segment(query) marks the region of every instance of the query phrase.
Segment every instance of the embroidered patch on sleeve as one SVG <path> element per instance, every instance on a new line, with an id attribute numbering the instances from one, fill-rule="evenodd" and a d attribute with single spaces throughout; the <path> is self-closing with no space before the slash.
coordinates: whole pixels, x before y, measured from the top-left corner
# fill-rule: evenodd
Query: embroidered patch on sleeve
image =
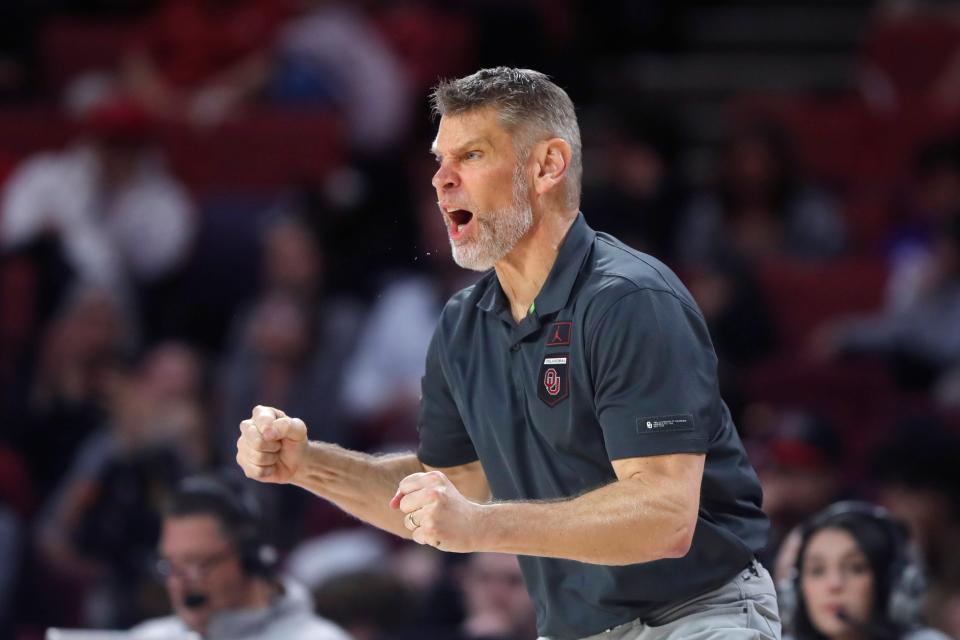
<path id="1" fill-rule="evenodd" d="M 639 418 L 637 420 L 637 430 L 638 434 L 647 434 L 671 432 L 684 432 L 693 431 L 694 425 L 692 415 L 686 414 L 681 415 L 674 415 Z"/>

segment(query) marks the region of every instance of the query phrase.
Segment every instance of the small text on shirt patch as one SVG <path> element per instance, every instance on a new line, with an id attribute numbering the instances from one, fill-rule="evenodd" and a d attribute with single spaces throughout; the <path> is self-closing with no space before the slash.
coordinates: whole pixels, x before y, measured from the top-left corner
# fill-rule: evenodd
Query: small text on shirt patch
<path id="1" fill-rule="evenodd" d="M 687 414 L 675 415 L 637 418 L 637 429 L 638 433 L 656 433 L 693 431 L 693 420 L 691 415 Z"/>

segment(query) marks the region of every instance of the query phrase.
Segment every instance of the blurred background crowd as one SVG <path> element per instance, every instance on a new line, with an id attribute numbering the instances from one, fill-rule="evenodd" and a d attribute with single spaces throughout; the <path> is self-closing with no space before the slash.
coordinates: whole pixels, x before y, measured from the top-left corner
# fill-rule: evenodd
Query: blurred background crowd
<path id="1" fill-rule="evenodd" d="M 233 469 L 238 425 L 257 403 L 277 406 L 307 422 L 310 436 L 369 451 L 408 450 L 416 440 L 416 408 L 426 346 L 445 298 L 477 277 L 453 265 L 429 181 L 434 168 L 427 93 L 435 81 L 502 63 L 550 73 L 577 104 L 584 139 L 584 212 L 588 223 L 664 260 L 681 275 L 705 313 L 720 360 L 722 389 L 762 482 L 774 533 L 765 561 L 771 567 L 780 541 L 792 527 L 837 498 L 874 500 L 908 523 L 932 578 L 926 614 L 932 624 L 960 638 L 960 44 L 960 8 L 953 2 L 837 0 L 747 1 L 587 0 L 4 0 L 0 16 L 0 637 L 33 640 L 49 625 L 123 628 L 170 610 L 154 568 L 161 504 L 183 475 L 222 467 Z M 256 484 L 272 539 L 289 569 L 312 590 L 318 610 L 360 639 L 394 638 L 413 627 L 455 629 L 465 637 L 533 638 L 532 615 L 514 560 L 504 557 L 457 558 L 381 536 L 300 490 Z"/>

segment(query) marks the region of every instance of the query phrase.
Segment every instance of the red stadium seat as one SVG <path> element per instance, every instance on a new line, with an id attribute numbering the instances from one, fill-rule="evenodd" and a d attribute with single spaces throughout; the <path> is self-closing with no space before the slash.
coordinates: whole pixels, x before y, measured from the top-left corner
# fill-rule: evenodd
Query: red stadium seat
<path id="1" fill-rule="evenodd" d="M 960 54 L 960 23 L 931 16 L 912 16 L 899 16 L 894 19 L 878 21 L 868 34 L 864 43 L 862 65 L 881 73 L 900 96 L 916 95 L 927 92 L 952 61 L 954 55 Z"/>
<path id="2" fill-rule="evenodd" d="M 198 129 L 182 124 L 167 124 L 160 133 L 161 145 L 167 150 L 172 168 L 194 192 L 234 190 L 242 192 L 281 190 L 301 181 L 316 181 L 341 162 L 345 154 L 342 129 L 339 120 L 330 113 L 313 111 L 305 112 L 263 109 L 238 117 L 211 129 Z M 60 113 L 47 109 L 17 108 L 0 110 L 0 137 L 5 151 L 22 158 L 36 152 L 61 147 L 78 133 L 78 125 L 68 122 Z"/>
<path id="3" fill-rule="evenodd" d="M 164 129 L 162 140 L 169 154 L 171 164 L 183 180 L 196 191 L 231 189 L 242 191 L 280 190 L 298 182 L 315 182 L 340 163 L 344 155 L 342 126 L 336 117 L 327 113 L 286 111 L 265 109 L 224 123 L 214 129 L 200 130 L 185 126 L 171 126 Z"/>
<path id="4" fill-rule="evenodd" d="M 883 241 L 887 239 L 893 224 L 889 190 L 879 189 L 853 188 L 843 195 L 842 203 L 848 231 L 849 245 L 853 253 L 875 254 L 877 249 L 881 248 Z"/>
<path id="5" fill-rule="evenodd" d="M 858 96 L 852 94 L 845 97 L 825 99 L 796 96 L 789 97 L 752 95 L 738 99 L 731 107 L 733 122 L 772 121 L 785 127 L 796 145 L 801 167 L 812 177 L 840 189 L 865 189 L 886 192 L 896 187 L 909 177 L 916 152 L 926 142 L 934 138 L 957 133 L 960 128 L 960 113 L 945 113 L 920 100 L 903 100 L 894 111 L 881 111 L 870 107 Z"/>
<path id="6" fill-rule="evenodd" d="M 756 275 L 777 323 L 784 347 L 795 350 L 805 345 L 813 330 L 829 319 L 851 313 L 871 311 L 881 309 L 888 267 L 881 261 L 876 259 L 850 259 L 827 265 L 821 265 L 775 260 L 758 263 Z"/>
<path id="7" fill-rule="evenodd" d="M 739 100 L 733 107 L 734 121 L 771 120 L 785 127 L 796 145 L 801 165 L 806 173 L 835 187 L 843 188 L 853 185 L 880 185 L 889 186 L 903 175 L 910 159 L 909 149 L 914 145 L 915 135 L 910 127 L 904 127 L 896 113 L 879 113 L 869 108 L 856 95 L 844 98 L 823 99 L 752 96 Z"/>
<path id="8" fill-rule="evenodd" d="M 884 362 L 877 360 L 838 361 L 822 362 L 787 355 L 772 359 L 753 368 L 744 379 L 743 392 L 748 402 L 756 402 L 785 407 L 799 407 L 825 418 L 836 427 L 844 450 L 845 474 L 855 478 L 862 472 L 871 452 L 896 426 L 900 420 L 919 415 L 929 415 L 933 409 L 928 396 L 908 394 L 899 391 L 892 382 L 888 368 Z"/>

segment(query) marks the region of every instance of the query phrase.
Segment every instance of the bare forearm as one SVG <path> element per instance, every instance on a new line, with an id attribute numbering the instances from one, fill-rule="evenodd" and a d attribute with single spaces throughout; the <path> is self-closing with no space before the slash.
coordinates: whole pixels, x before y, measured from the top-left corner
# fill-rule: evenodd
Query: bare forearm
<path id="1" fill-rule="evenodd" d="M 638 479 L 615 482 L 570 500 L 555 502 L 511 502 L 483 505 L 483 550 L 526 555 L 562 558 L 597 564 L 616 565 L 631 564 L 686 555 L 696 520 L 688 500 L 666 491 L 648 491 Z"/>
<path id="2" fill-rule="evenodd" d="M 375 456 L 345 449 L 329 443 L 311 442 L 301 469 L 293 480 L 294 484 L 310 491 L 332 502 L 352 515 L 377 527 L 405 538 L 411 538 L 410 532 L 403 526 L 403 514 L 389 507 L 389 503 L 396 491 L 399 482 L 406 476 L 423 471 L 423 467 L 414 453 L 385 456 Z"/>

